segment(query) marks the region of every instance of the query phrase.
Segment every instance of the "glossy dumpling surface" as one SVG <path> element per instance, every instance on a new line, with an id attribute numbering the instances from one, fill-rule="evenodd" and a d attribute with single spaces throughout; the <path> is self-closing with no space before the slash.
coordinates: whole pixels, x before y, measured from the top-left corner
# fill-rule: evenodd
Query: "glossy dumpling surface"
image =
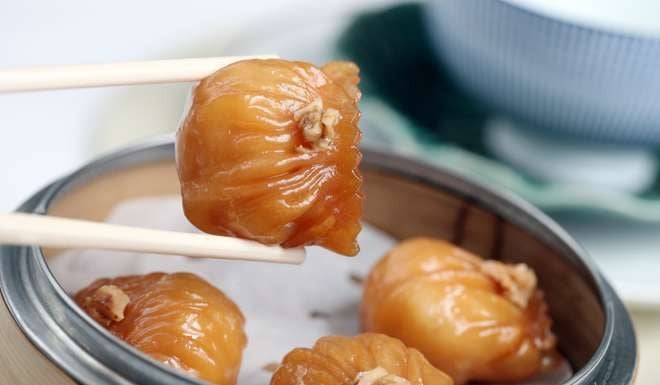
<path id="1" fill-rule="evenodd" d="M 449 374 L 459 385 L 471 380 L 490 381 L 515 381 L 525 379 L 554 366 L 558 359 L 555 349 L 555 338 L 550 328 L 551 324 L 542 292 L 538 289 L 535 273 L 524 264 L 511 265 L 493 261 L 486 261 L 448 242 L 426 238 L 418 238 L 401 242 L 377 263 L 370 273 L 365 283 L 361 317 L 364 330 L 388 334 L 421 351 L 433 365 Z"/>
<path id="2" fill-rule="evenodd" d="M 234 385 L 239 371 L 243 351 L 247 342 L 244 330 L 244 318 L 238 307 L 219 290 L 194 274 L 184 273 L 167 274 L 161 273 L 146 274 L 98 280 L 75 294 L 75 300 L 89 315 L 115 335 L 155 359 L 171 367 L 218 385 Z"/>
<path id="3" fill-rule="evenodd" d="M 353 337 L 331 336 L 320 338 L 312 348 L 296 348 L 286 355 L 271 379 L 270 385 L 452 385 L 453 381 L 445 374 L 432 366 L 417 350 L 408 348 L 399 340 L 380 334 L 366 333 Z"/>
<path id="4" fill-rule="evenodd" d="M 316 244 L 346 255 L 355 255 L 358 250 L 356 237 L 360 230 L 359 219 L 362 213 L 361 177 L 358 168 L 361 155 L 357 146 L 360 136 L 358 127 L 359 111 L 358 68 L 351 62 L 331 62 L 321 69 L 307 63 L 282 60 L 247 60 L 224 67 L 201 82 L 195 89 L 190 110 L 177 136 L 177 160 L 185 214 L 192 224 L 207 233 L 233 236 L 290 247 Z"/>

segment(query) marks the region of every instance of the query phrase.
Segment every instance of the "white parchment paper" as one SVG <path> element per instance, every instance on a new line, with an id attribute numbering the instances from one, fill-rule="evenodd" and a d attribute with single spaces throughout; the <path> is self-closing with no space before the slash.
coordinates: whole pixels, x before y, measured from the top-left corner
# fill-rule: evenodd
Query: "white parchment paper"
<path id="1" fill-rule="evenodd" d="M 191 258 L 180 256 L 166 256 L 95 250 L 70 251 L 52 258 L 49 264 L 52 271 L 66 291 L 72 293 L 99 278 L 133 274 L 144 274 L 157 271 L 168 272 L 188 271 L 198 274 L 219 288 L 238 304 L 246 318 L 247 347 L 245 351 L 238 383 L 242 385 L 263 385 L 269 383 L 271 373 L 264 369 L 265 365 L 279 362 L 285 354 L 295 347 L 310 347 L 318 338 L 328 335 L 354 335 L 359 333 L 359 303 L 361 299 L 361 287 L 355 278 L 366 276 L 371 266 L 395 244 L 394 238 L 364 223 L 359 239 L 361 251 L 357 257 L 343 257 L 318 247 L 308 247 L 308 256 L 302 267 L 252 262 L 238 262 Z M 135 199 L 117 205 L 107 221 L 112 223 L 179 231 L 193 232 L 197 231 L 184 217 L 179 196 Z M 558 384 L 567 376 L 567 367 L 544 378 L 524 383 L 538 385 Z"/>

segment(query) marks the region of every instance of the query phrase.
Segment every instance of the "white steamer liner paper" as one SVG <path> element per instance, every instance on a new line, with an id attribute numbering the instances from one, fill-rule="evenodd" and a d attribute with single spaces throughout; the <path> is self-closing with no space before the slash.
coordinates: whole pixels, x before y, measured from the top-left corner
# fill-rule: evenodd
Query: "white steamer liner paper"
<path id="1" fill-rule="evenodd" d="M 318 338 L 328 335 L 354 335 L 359 333 L 359 305 L 361 298 L 361 286 L 358 280 L 367 274 L 372 265 L 397 242 L 394 238 L 363 222 L 363 229 L 359 237 L 361 251 L 357 257 L 344 257 L 318 247 L 309 247 L 306 261 L 300 266 L 238 261 L 226 261 L 97 250 L 69 251 L 49 259 L 49 267 L 64 289 L 71 294 L 99 278 L 156 272 L 192 272 L 204 278 L 217 287 L 238 304 L 246 319 L 247 347 L 244 353 L 238 385 L 268 385 L 272 373 L 263 367 L 278 362 L 294 347 L 311 347 Z M 178 231 L 192 232 L 197 231 L 184 217 L 179 196 L 134 199 L 118 205 L 106 220 L 111 223 Z M 547 385 L 561 383 L 569 374 L 568 368 L 564 367 L 542 379 L 525 382 L 525 385 Z"/>

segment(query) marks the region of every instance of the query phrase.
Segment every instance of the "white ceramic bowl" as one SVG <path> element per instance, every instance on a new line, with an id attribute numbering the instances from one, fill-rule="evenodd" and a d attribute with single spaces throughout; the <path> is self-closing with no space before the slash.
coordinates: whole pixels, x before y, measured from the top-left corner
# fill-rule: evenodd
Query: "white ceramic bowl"
<path id="1" fill-rule="evenodd" d="M 427 5 L 428 24 L 438 54 L 461 85 L 468 91 L 491 105 L 529 125 L 551 131 L 604 141 L 640 144 L 660 144 L 660 24 L 652 15 L 658 15 L 659 2 L 637 0 L 628 2 L 591 0 L 582 2 L 535 0 L 432 0 Z"/>

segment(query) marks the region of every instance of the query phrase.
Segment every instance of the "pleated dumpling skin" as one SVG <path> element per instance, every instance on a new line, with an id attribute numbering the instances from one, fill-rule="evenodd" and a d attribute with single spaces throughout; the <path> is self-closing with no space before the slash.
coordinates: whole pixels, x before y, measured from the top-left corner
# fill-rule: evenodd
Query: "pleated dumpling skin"
<path id="1" fill-rule="evenodd" d="M 479 381 L 512 382 L 526 379 L 555 366 L 560 360 L 555 348 L 556 340 L 552 332 L 548 309 L 533 271 L 524 264 L 513 265 L 490 260 L 484 260 L 448 242 L 427 238 L 416 238 L 401 242 L 377 263 L 368 276 L 365 282 L 361 313 L 362 326 L 365 331 L 383 333 L 401 339 L 405 344 L 422 352 L 431 364 L 450 375 L 458 385 L 472 380 Z"/>
<path id="2" fill-rule="evenodd" d="M 406 347 L 401 341 L 381 334 L 367 333 L 353 337 L 331 336 L 320 338 L 312 348 L 296 348 L 287 354 L 271 379 L 270 385 L 453 385 L 453 381 L 446 374 L 435 368 L 417 350 Z"/>
<path id="3" fill-rule="evenodd" d="M 355 255 L 358 251 L 356 237 L 360 230 L 359 219 L 362 213 L 361 176 L 358 170 L 361 155 L 357 146 L 360 138 L 358 101 L 360 97 L 358 67 L 348 62 L 333 62 L 320 69 L 308 63 L 272 59 L 241 61 L 223 68 L 202 81 L 195 89 L 190 110 L 177 136 L 177 161 L 185 214 L 192 224 L 207 233 L 232 236 L 288 247 L 319 245 L 344 255 Z"/>
<path id="4" fill-rule="evenodd" d="M 146 275 L 138 275 L 98 280 L 77 293 L 74 299 L 88 314 L 117 337 L 166 365 L 218 385 L 235 385 L 247 340 L 244 330 L 245 319 L 237 306 L 219 290 L 194 274 L 186 273 L 153 273 Z"/>

